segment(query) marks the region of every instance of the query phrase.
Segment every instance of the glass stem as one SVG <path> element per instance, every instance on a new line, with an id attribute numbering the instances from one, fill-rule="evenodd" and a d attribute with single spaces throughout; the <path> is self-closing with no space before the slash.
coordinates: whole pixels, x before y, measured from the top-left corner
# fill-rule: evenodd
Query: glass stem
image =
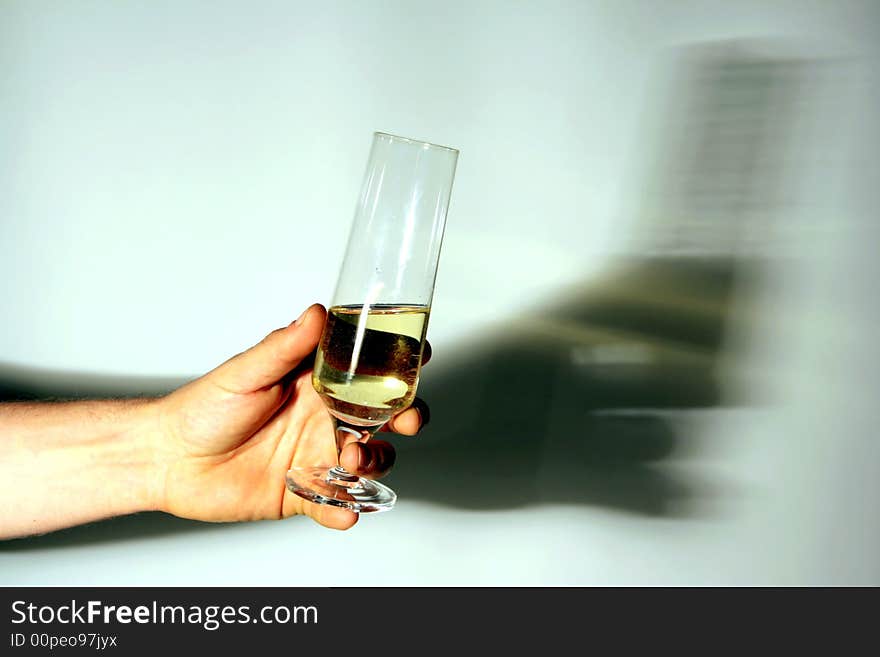
<path id="1" fill-rule="evenodd" d="M 332 416 L 334 424 L 337 452 L 337 464 L 328 471 L 327 480 L 342 484 L 358 481 L 359 477 L 350 473 L 338 463 L 342 451 L 348 444 L 357 442 L 364 443 L 370 439 L 384 424 L 384 422 L 376 425 L 366 426 L 360 426 L 351 424 Z"/>

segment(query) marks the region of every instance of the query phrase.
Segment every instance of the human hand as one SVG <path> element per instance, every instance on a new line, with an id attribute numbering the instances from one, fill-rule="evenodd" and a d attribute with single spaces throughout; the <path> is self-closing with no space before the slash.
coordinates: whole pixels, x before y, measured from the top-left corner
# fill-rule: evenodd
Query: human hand
<path id="1" fill-rule="evenodd" d="M 336 463 L 336 449 L 332 422 L 326 407 L 311 385 L 311 358 L 320 338 L 327 311 L 317 303 L 306 310 L 295 323 L 272 332 L 260 343 L 158 401 L 155 455 L 164 484 L 158 486 L 157 508 L 181 517 L 217 522 L 283 518 L 306 513 L 323 526 L 344 530 L 355 524 L 359 515 L 346 509 L 310 503 L 288 491 L 284 480 L 286 471 L 294 466 L 318 466 Z M 386 441 L 374 440 L 345 446 L 339 461 L 348 471 L 373 478 L 384 476 L 394 463 L 395 449 Z M 413 406 L 394 417 L 384 429 L 412 436 L 420 430 L 426 406 L 418 398 Z M 430 358 L 430 349 L 426 347 L 423 362 Z"/>

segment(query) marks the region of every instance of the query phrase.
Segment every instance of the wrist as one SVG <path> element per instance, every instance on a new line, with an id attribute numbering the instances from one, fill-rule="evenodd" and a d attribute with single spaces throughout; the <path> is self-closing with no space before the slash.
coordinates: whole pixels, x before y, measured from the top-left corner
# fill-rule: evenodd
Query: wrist
<path id="1" fill-rule="evenodd" d="M 164 397 L 145 400 L 133 410 L 132 444 L 137 452 L 137 473 L 134 479 L 139 490 L 138 497 L 142 511 L 166 511 L 165 496 L 169 467 L 173 461 L 162 427 L 162 412 Z"/>
<path id="2" fill-rule="evenodd" d="M 160 428 L 160 399 L 150 398 L 125 400 L 111 403 L 101 409 L 114 419 L 110 421 L 114 429 L 96 447 L 94 458 L 95 475 L 100 476 L 104 473 L 109 515 L 121 515 L 146 511 L 162 511 L 167 465 L 171 461 L 165 456 Z"/>

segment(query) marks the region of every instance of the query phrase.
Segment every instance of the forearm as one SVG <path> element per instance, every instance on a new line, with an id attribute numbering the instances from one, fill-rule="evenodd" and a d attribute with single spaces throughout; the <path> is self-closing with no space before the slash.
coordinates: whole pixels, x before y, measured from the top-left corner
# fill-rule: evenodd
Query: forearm
<path id="1" fill-rule="evenodd" d="M 58 403 L 20 403 L 0 404 L 0 539 L 45 532 L 113 516 L 156 509 L 164 479 L 156 452 L 156 403 L 152 400 L 113 400 Z"/>

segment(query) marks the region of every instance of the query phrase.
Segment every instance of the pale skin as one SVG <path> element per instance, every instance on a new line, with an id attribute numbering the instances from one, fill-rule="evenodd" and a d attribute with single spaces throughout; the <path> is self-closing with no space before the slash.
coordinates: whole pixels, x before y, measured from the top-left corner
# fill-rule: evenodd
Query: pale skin
<path id="1" fill-rule="evenodd" d="M 286 490 L 284 476 L 289 467 L 334 463 L 337 457 L 330 416 L 311 384 L 309 359 L 318 343 L 327 311 L 317 303 L 306 310 L 296 322 L 272 332 L 256 345 L 165 397 L 153 399 L 0 404 L 0 539 L 43 533 L 100 519 L 143 511 L 163 511 L 184 518 L 214 522 L 279 519 L 301 514 L 333 529 L 347 529 L 357 523 L 358 515 L 345 509 L 309 503 Z M 376 478 L 385 474 L 394 462 L 394 449 L 388 442 L 374 439 L 364 444 L 348 444 L 340 457 L 341 465 L 352 472 Z M 425 406 L 420 400 L 394 418 L 385 428 L 400 434 L 415 435 L 421 427 Z"/>

